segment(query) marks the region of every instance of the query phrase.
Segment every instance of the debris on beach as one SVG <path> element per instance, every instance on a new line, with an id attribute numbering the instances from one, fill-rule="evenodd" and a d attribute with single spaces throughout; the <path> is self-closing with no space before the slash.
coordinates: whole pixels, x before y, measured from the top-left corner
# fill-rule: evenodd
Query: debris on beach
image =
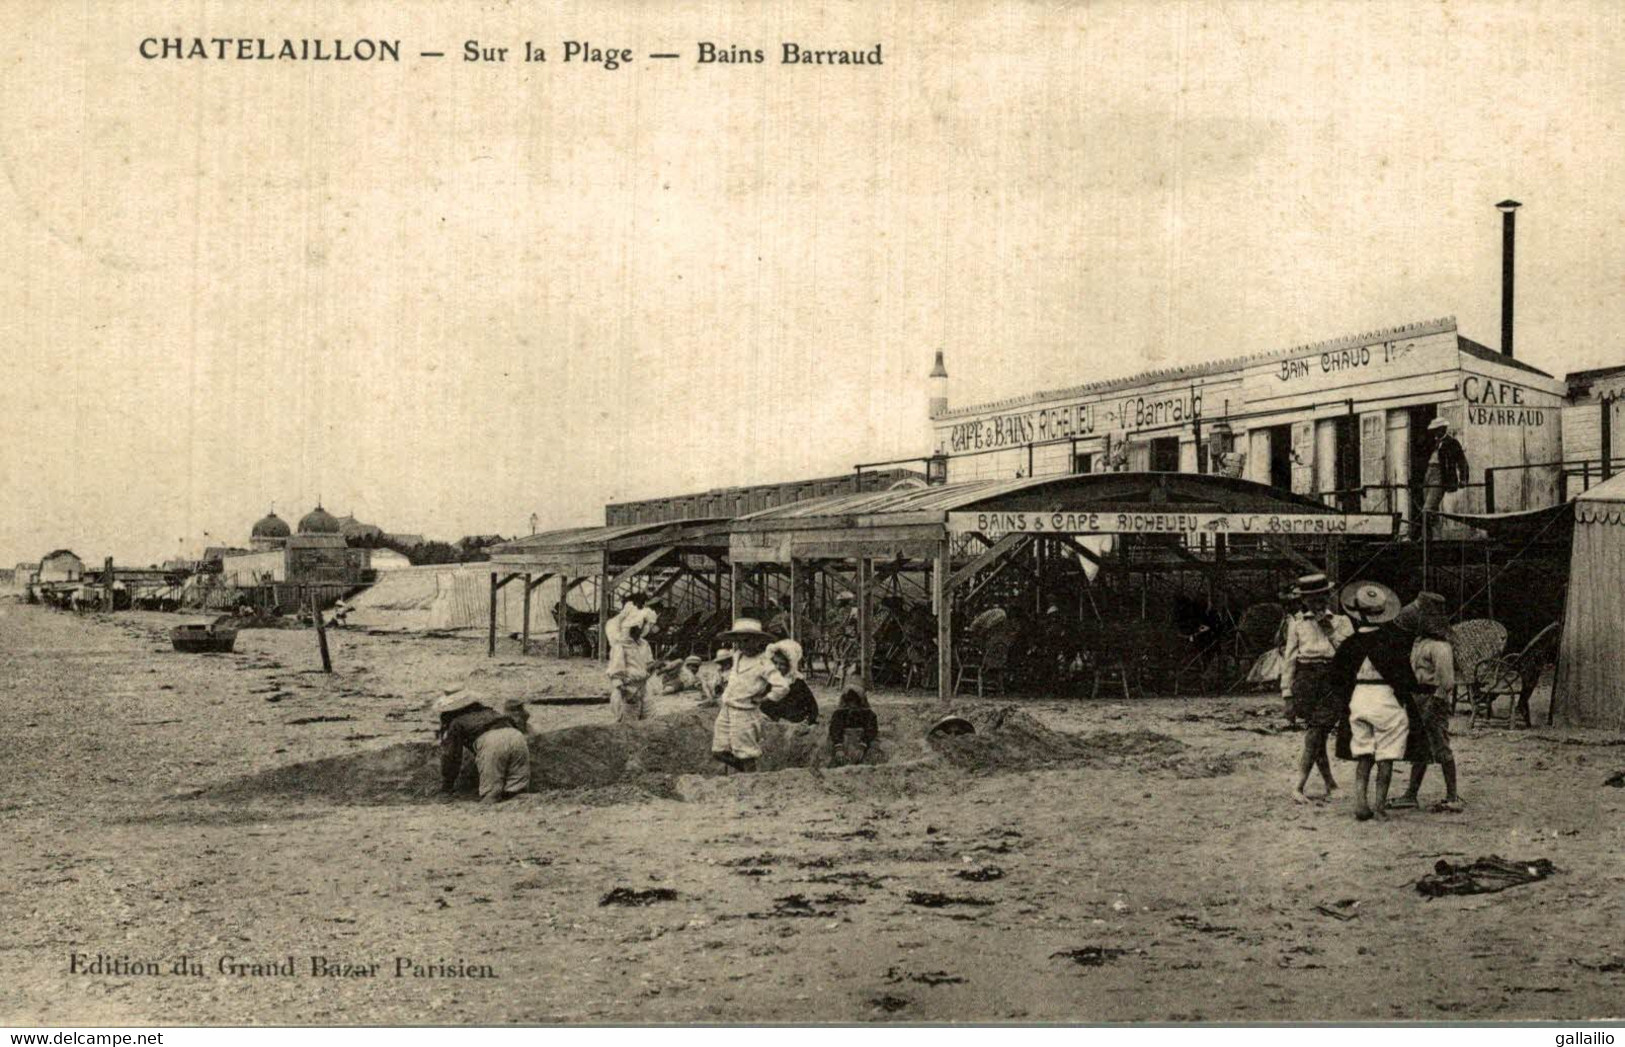
<path id="1" fill-rule="evenodd" d="M 993 900 L 969 896 L 960 896 L 950 895 L 939 892 L 910 890 L 907 894 L 907 900 L 909 904 L 930 908 L 940 908 L 954 905 L 986 907 L 996 904 Z"/>
<path id="2" fill-rule="evenodd" d="M 1552 861 L 1545 859 L 1511 861 L 1493 855 L 1479 858 L 1469 864 L 1454 865 L 1441 859 L 1435 865 L 1433 873 L 1423 877 L 1415 884 L 1418 892 L 1430 897 L 1492 893 L 1546 879 L 1557 871 Z"/>
<path id="3" fill-rule="evenodd" d="M 1079 966 L 1092 967 L 1099 967 L 1124 955 L 1126 950 L 1118 948 L 1089 945 L 1067 950 L 1059 951 L 1051 954 L 1051 958 L 1068 958 Z"/>
<path id="4" fill-rule="evenodd" d="M 981 868 L 958 870 L 954 873 L 958 878 L 973 882 L 988 882 L 1002 879 L 1005 874 L 1003 870 L 995 865 Z"/>
<path id="5" fill-rule="evenodd" d="M 1361 902 L 1357 899 L 1344 899 L 1333 902 L 1324 902 L 1314 906 L 1314 911 L 1344 922 L 1350 921 L 1360 916 L 1357 910 Z"/>
<path id="6" fill-rule="evenodd" d="M 643 889 L 636 889 L 624 887 L 617 887 L 603 896 L 599 903 L 600 907 L 613 905 L 628 906 L 644 906 L 659 902 L 675 900 L 679 895 L 675 890 L 662 887 Z"/>

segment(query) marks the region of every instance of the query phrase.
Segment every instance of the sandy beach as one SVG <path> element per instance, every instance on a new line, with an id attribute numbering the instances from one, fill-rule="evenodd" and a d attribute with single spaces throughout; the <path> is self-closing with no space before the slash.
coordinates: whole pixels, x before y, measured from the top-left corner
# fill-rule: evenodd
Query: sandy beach
<path id="1" fill-rule="evenodd" d="M 657 699 L 648 724 L 613 727 L 605 705 L 532 705 L 537 792 L 492 809 L 436 796 L 428 699 L 450 685 L 528 699 L 599 694 L 597 667 L 503 647 L 489 660 L 478 638 L 333 634 L 335 673 L 319 673 L 313 635 L 303 630 L 245 630 L 231 655 L 178 655 L 166 641 L 177 615 L 82 616 L 0 603 L 0 698 L 9 753 L 0 773 L 1 1020 L 15 1024 L 985 1021 L 1372 1021 L 1590 1018 L 1618 1015 L 1624 978 L 1621 790 L 1603 783 L 1625 765 L 1620 739 L 1601 733 L 1456 729 L 1466 813 L 1397 812 L 1387 825 L 1355 823 L 1346 796 L 1305 808 L 1288 796 L 1300 734 L 1282 730 L 1275 697 L 1124 701 L 971 700 L 954 703 L 982 729 L 975 743 L 934 750 L 918 734 L 942 709 L 919 694 L 879 694 L 887 762 L 862 768 L 793 767 L 726 779 L 704 758 L 709 716 L 688 694 Z M 1436 862 L 1488 855 L 1555 862 L 1557 876 L 1500 893 L 1428 900 L 1413 886 Z M 820 742 L 808 729 L 779 730 L 776 753 L 810 761 Z M 836 696 L 816 687 L 826 716 Z"/>

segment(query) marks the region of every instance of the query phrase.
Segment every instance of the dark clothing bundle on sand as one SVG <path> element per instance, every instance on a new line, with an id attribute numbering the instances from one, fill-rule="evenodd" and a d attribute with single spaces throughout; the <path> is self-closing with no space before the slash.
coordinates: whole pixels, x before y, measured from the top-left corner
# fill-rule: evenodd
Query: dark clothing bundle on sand
<path id="1" fill-rule="evenodd" d="M 805 681 L 798 677 L 791 683 L 784 699 L 764 701 L 760 707 L 764 715 L 771 720 L 810 724 L 816 724 L 818 719 L 818 709 L 815 697 Z"/>
<path id="2" fill-rule="evenodd" d="M 1415 884 L 1419 892 L 1430 897 L 1492 893 L 1512 887 L 1540 881 L 1552 875 L 1556 870 L 1550 860 L 1544 859 L 1511 861 L 1493 855 L 1479 858 L 1470 864 L 1452 865 L 1442 859 L 1436 863 L 1434 873 L 1425 876 Z"/>

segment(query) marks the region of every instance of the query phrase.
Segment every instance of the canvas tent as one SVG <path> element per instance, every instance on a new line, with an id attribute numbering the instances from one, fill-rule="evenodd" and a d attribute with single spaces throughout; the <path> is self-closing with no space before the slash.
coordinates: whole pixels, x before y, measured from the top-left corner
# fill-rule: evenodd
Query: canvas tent
<path id="1" fill-rule="evenodd" d="M 350 625 L 404 631 L 487 629 L 490 623 L 489 564 L 477 563 L 409 567 L 380 573 L 377 583 L 351 599 Z M 503 593 L 496 603 L 497 631 L 504 634 L 521 629 L 523 596 L 517 588 Z M 558 583 L 553 583 L 533 597 L 531 627 L 538 635 L 555 630 L 551 609 L 558 597 Z M 572 592 L 572 605 L 583 611 L 595 608 L 591 585 L 585 592 Z"/>
<path id="2" fill-rule="evenodd" d="M 1580 494 L 1574 502 L 1573 542 L 1563 629 L 1553 699 L 1554 722 L 1564 726 L 1625 729 L 1625 636 L 1619 625 L 1625 618 L 1625 474 Z"/>

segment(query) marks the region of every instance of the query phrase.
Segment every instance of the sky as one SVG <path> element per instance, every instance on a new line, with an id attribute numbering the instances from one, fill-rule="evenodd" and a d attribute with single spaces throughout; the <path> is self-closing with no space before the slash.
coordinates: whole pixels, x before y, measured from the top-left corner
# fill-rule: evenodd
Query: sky
<path id="1" fill-rule="evenodd" d="M 291 522 L 317 503 L 393 530 L 443 537 L 601 523 L 604 502 L 848 472 L 856 464 L 928 453 L 925 374 L 943 349 L 956 405 L 1455 315 L 1468 338 L 1499 344 L 1501 222 L 1495 201 L 1518 200 L 1518 357 L 1556 374 L 1625 360 L 1625 5 L 1606 3 L 568 3 L 59 3 L 5 0 L 0 11 L 0 420 L 0 565 L 69 546 L 88 559 L 143 564 L 246 539 L 249 525 L 272 506 Z M 141 39 L 165 36 L 400 38 L 401 64 L 142 61 Z M 808 68 L 778 65 L 779 43 L 884 51 L 880 67 Z M 558 61 L 570 39 L 635 51 L 620 70 Z M 764 50 L 763 66 L 696 66 L 700 40 Z M 460 61 L 468 39 L 511 48 L 505 64 Z M 525 40 L 547 48 L 548 63 L 518 62 Z"/>

